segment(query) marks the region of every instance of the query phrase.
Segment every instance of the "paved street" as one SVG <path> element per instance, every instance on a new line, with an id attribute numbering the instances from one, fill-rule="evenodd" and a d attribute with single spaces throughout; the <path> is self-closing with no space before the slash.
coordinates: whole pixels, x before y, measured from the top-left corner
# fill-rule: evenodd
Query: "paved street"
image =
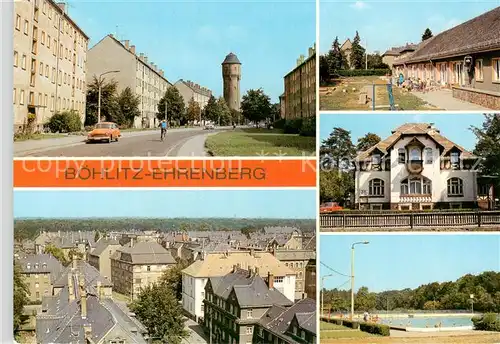
<path id="1" fill-rule="evenodd" d="M 123 137 L 117 142 L 109 143 L 96 143 L 86 144 L 84 141 L 85 137 L 81 136 L 66 137 L 53 139 L 19 142 L 14 143 L 14 153 L 15 157 L 105 157 L 146 157 L 150 156 L 157 157 L 163 157 L 167 156 L 174 157 L 199 157 L 206 156 L 204 145 L 205 140 L 208 135 L 230 129 L 226 127 L 222 127 L 214 130 L 207 131 L 200 128 L 178 129 L 173 129 L 168 131 L 164 143 L 160 139 L 160 131 L 156 130 L 141 132 L 127 132 L 123 133 Z"/>
<path id="2" fill-rule="evenodd" d="M 201 325 L 190 319 L 186 319 L 188 320 L 185 323 L 186 327 L 189 332 L 189 337 L 183 339 L 183 344 L 199 344 L 204 343 L 202 344 L 208 343 L 208 339 L 201 326 Z"/>

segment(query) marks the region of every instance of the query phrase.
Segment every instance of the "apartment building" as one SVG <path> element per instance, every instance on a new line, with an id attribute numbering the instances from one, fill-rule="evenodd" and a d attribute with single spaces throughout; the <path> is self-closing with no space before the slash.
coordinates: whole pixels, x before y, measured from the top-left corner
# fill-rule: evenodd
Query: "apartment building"
<path id="1" fill-rule="evenodd" d="M 111 257 L 116 251 L 118 249 L 122 247 L 118 241 L 114 239 L 102 238 L 96 243 L 96 247 L 88 254 L 88 263 L 94 267 L 99 271 L 101 275 L 111 280 Z"/>
<path id="2" fill-rule="evenodd" d="M 297 66 L 284 77 L 284 88 L 285 90 L 283 99 L 285 103 L 284 119 L 304 118 L 311 117 L 316 115 L 316 57 L 315 45 L 314 47 L 309 48 L 308 57 L 306 58 L 302 55 L 297 61 Z"/>
<path id="3" fill-rule="evenodd" d="M 129 40 L 118 41 L 111 33 L 101 40 L 88 51 L 88 59 L 87 82 L 93 82 L 94 78 L 105 81 L 115 79 L 118 83 L 118 93 L 128 87 L 141 99 L 139 109 L 141 113 L 140 118 L 136 118 L 134 122 L 134 127 L 139 128 L 149 128 L 156 127 L 158 122 L 156 115 L 158 111 L 158 104 L 160 100 L 164 95 L 168 87 L 173 86 L 166 78 L 162 69 L 148 59 L 147 55 L 143 53 L 136 54 L 136 45 L 131 45 Z M 114 72 L 105 75 L 104 74 L 109 72 Z"/>
<path id="4" fill-rule="evenodd" d="M 287 267 L 294 271 L 296 275 L 295 298 L 297 300 L 303 299 L 307 297 L 312 298 L 316 295 L 307 295 L 306 290 L 306 285 L 310 283 L 310 281 L 306 281 L 307 274 L 306 273 L 306 268 L 310 260 L 314 260 L 316 256 L 315 251 L 310 250 L 288 249 L 281 249 L 274 252 L 275 257 Z"/>
<path id="5" fill-rule="evenodd" d="M 212 95 L 212 91 L 205 87 L 203 87 L 191 81 L 181 79 L 174 84 L 174 85 L 182 96 L 186 107 L 187 108 L 190 101 L 192 98 L 199 105 L 201 110 L 205 107 L 208 101 Z"/>
<path id="6" fill-rule="evenodd" d="M 291 301 L 293 302 L 295 298 L 295 282 L 296 276 L 294 272 L 277 259 L 269 252 L 257 252 L 253 251 L 241 251 L 219 252 L 208 253 L 198 260 L 182 271 L 182 302 L 184 310 L 196 319 L 203 317 L 204 311 L 205 287 L 207 282 L 210 277 L 221 277 L 232 271 L 235 265 L 243 269 L 253 268 L 257 269 L 262 278 L 267 279 L 270 275 L 274 276 L 274 286 Z"/>
<path id="7" fill-rule="evenodd" d="M 111 278 L 113 282 L 114 290 L 124 294 L 129 295 L 134 299 L 140 292 L 141 288 L 147 287 L 149 284 L 157 282 L 166 270 L 174 266 L 176 263 L 170 252 L 164 248 L 157 242 L 141 242 L 133 243 L 132 241 L 131 246 L 118 248 L 111 258 Z"/>
<path id="8" fill-rule="evenodd" d="M 74 110 L 78 112 L 83 123 L 85 117 L 86 85 L 86 68 L 88 37 L 66 13 L 64 4 L 57 4 L 51 0 L 20 0 L 14 2 L 14 19 L 13 42 L 14 47 L 13 84 L 14 132 L 20 132 L 28 130 L 42 131 L 46 122 L 56 113 L 68 110 Z"/>
<path id="9" fill-rule="evenodd" d="M 16 263 L 20 269 L 26 285 L 29 291 L 28 297 L 31 302 L 41 302 L 43 296 L 53 295 L 53 287 L 54 283 L 63 270 L 63 266 L 56 258 L 49 254 L 32 254 L 19 257 Z"/>

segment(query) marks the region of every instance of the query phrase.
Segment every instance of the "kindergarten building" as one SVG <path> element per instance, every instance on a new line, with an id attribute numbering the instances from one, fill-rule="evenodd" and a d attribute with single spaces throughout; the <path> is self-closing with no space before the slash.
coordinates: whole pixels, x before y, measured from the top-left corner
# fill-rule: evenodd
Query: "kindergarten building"
<path id="1" fill-rule="evenodd" d="M 393 75 L 403 74 L 407 78 L 418 78 L 432 84 L 452 90 L 453 97 L 493 109 L 500 109 L 500 6 L 492 10 L 437 35 L 419 44 L 417 49 L 412 53 L 394 57 L 392 64 Z"/>

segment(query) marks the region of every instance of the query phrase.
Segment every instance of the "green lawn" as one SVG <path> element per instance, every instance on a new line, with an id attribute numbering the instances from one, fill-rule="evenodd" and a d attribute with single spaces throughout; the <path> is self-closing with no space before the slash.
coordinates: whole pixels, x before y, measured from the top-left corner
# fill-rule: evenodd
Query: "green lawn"
<path id="1" fill-rule="evenodd" d="M 255 129 L 250 129 L 238 130 L 227 132 L 223 132 L 208 136 L 205 145 L 210 154 L 214 156 L 267 156 L 271 157 L 286 156 L 295 156 L 299 157 L 306 156 L 314 156 L 315 150 L 315 137 L 307 137 L 291 134 L 284 134 L 282 130 L 274 129 L 275 130 L 253 128 Z"/>
<path id="2" fill-rule="evenodd" d="M 321 320 L 320 325 L 320 339 L 340 339 L 357 338 L 361 338 L 376 337 L 376 336 L 359 330 L 359 329 L 355 330 L 347 327 L 330 323 Z"/>
<path id="3" fill-rule="evenodd" d="M 320 324 L 320 330 L 344 330 L 347 328 L 343 326 L 323 321 L 321 321 Z"/>
<path id="4" fill-rule="evenodd" d="M 368 104 L 358 104 L 360 92 L 367 86 L 371 87 L 373 83 L 383 85 L 376 87 L 376 106 L 389 104 L 387 88 L 384 86 L 386 82 L 377 76 L 367 76 L 363 77 L 350 77 L 339 80 L 334 85 L 320 88 L 320 110 L 363 110 L 368 111 L 373 109 L 371 99 Z M 398 110 L 440 110 L 426 103 L 418 97 L 411 93 L 405 92 L 393 85 L 394 104 L 398 105 Z M 378 108 L 375 110 L 388 110 L 388 108 Z"/>
<path id="5" fill-rule="evenodd" d="M 68 136 L 64 134 L 31 134 L 29 135 L 17 134 L 15 135 L 14 136 L 14 140 L 15 142 L 31 140 L 40 140 L 45 139 L 58 138 Z"/>

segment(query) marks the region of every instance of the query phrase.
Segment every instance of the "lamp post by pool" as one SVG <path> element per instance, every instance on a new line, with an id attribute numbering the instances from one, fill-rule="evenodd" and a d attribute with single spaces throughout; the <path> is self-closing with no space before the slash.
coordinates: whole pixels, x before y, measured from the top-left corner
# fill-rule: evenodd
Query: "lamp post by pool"
<path id="1" fill-rule="evenodd" d="M 324 310 L 323 312 L 324 306 L 324 281 L 326 278 L 334 276 L 333 274 L 328 274 L 330 275 L 326 275 L 321 278 L 321 315 L 324 316 Z"/>
<path id="2" fill-rule="evenodd" d="M 470 294 L 471 304 L 471 311 L 473 315 L 474 313 L 473 305 L 474 303 L 474 294 Z"/>
<path id="3" fill-rule="evenodd" d="M 107 74 L 113 73 L 117 73 L 120 71 L 118 70 L 114 70 L 112 71 L 108 71 L 103 73 L 99 75 L 98 82 L 98 119 L 97 123 L 100 123 L 101 121 L 101 97 L 102 81 L 102 77 Z"/>
<path id="4" fill-rule="evenodd" d="M 352 244 L 351 249 L 351 319 L 354 319 L 354 254 L 355 246 L 361 244 L 362 244 L 366 245 L 370 243 L 368 241 L 365 241 L 361 242 L 357 242 Z"/>

